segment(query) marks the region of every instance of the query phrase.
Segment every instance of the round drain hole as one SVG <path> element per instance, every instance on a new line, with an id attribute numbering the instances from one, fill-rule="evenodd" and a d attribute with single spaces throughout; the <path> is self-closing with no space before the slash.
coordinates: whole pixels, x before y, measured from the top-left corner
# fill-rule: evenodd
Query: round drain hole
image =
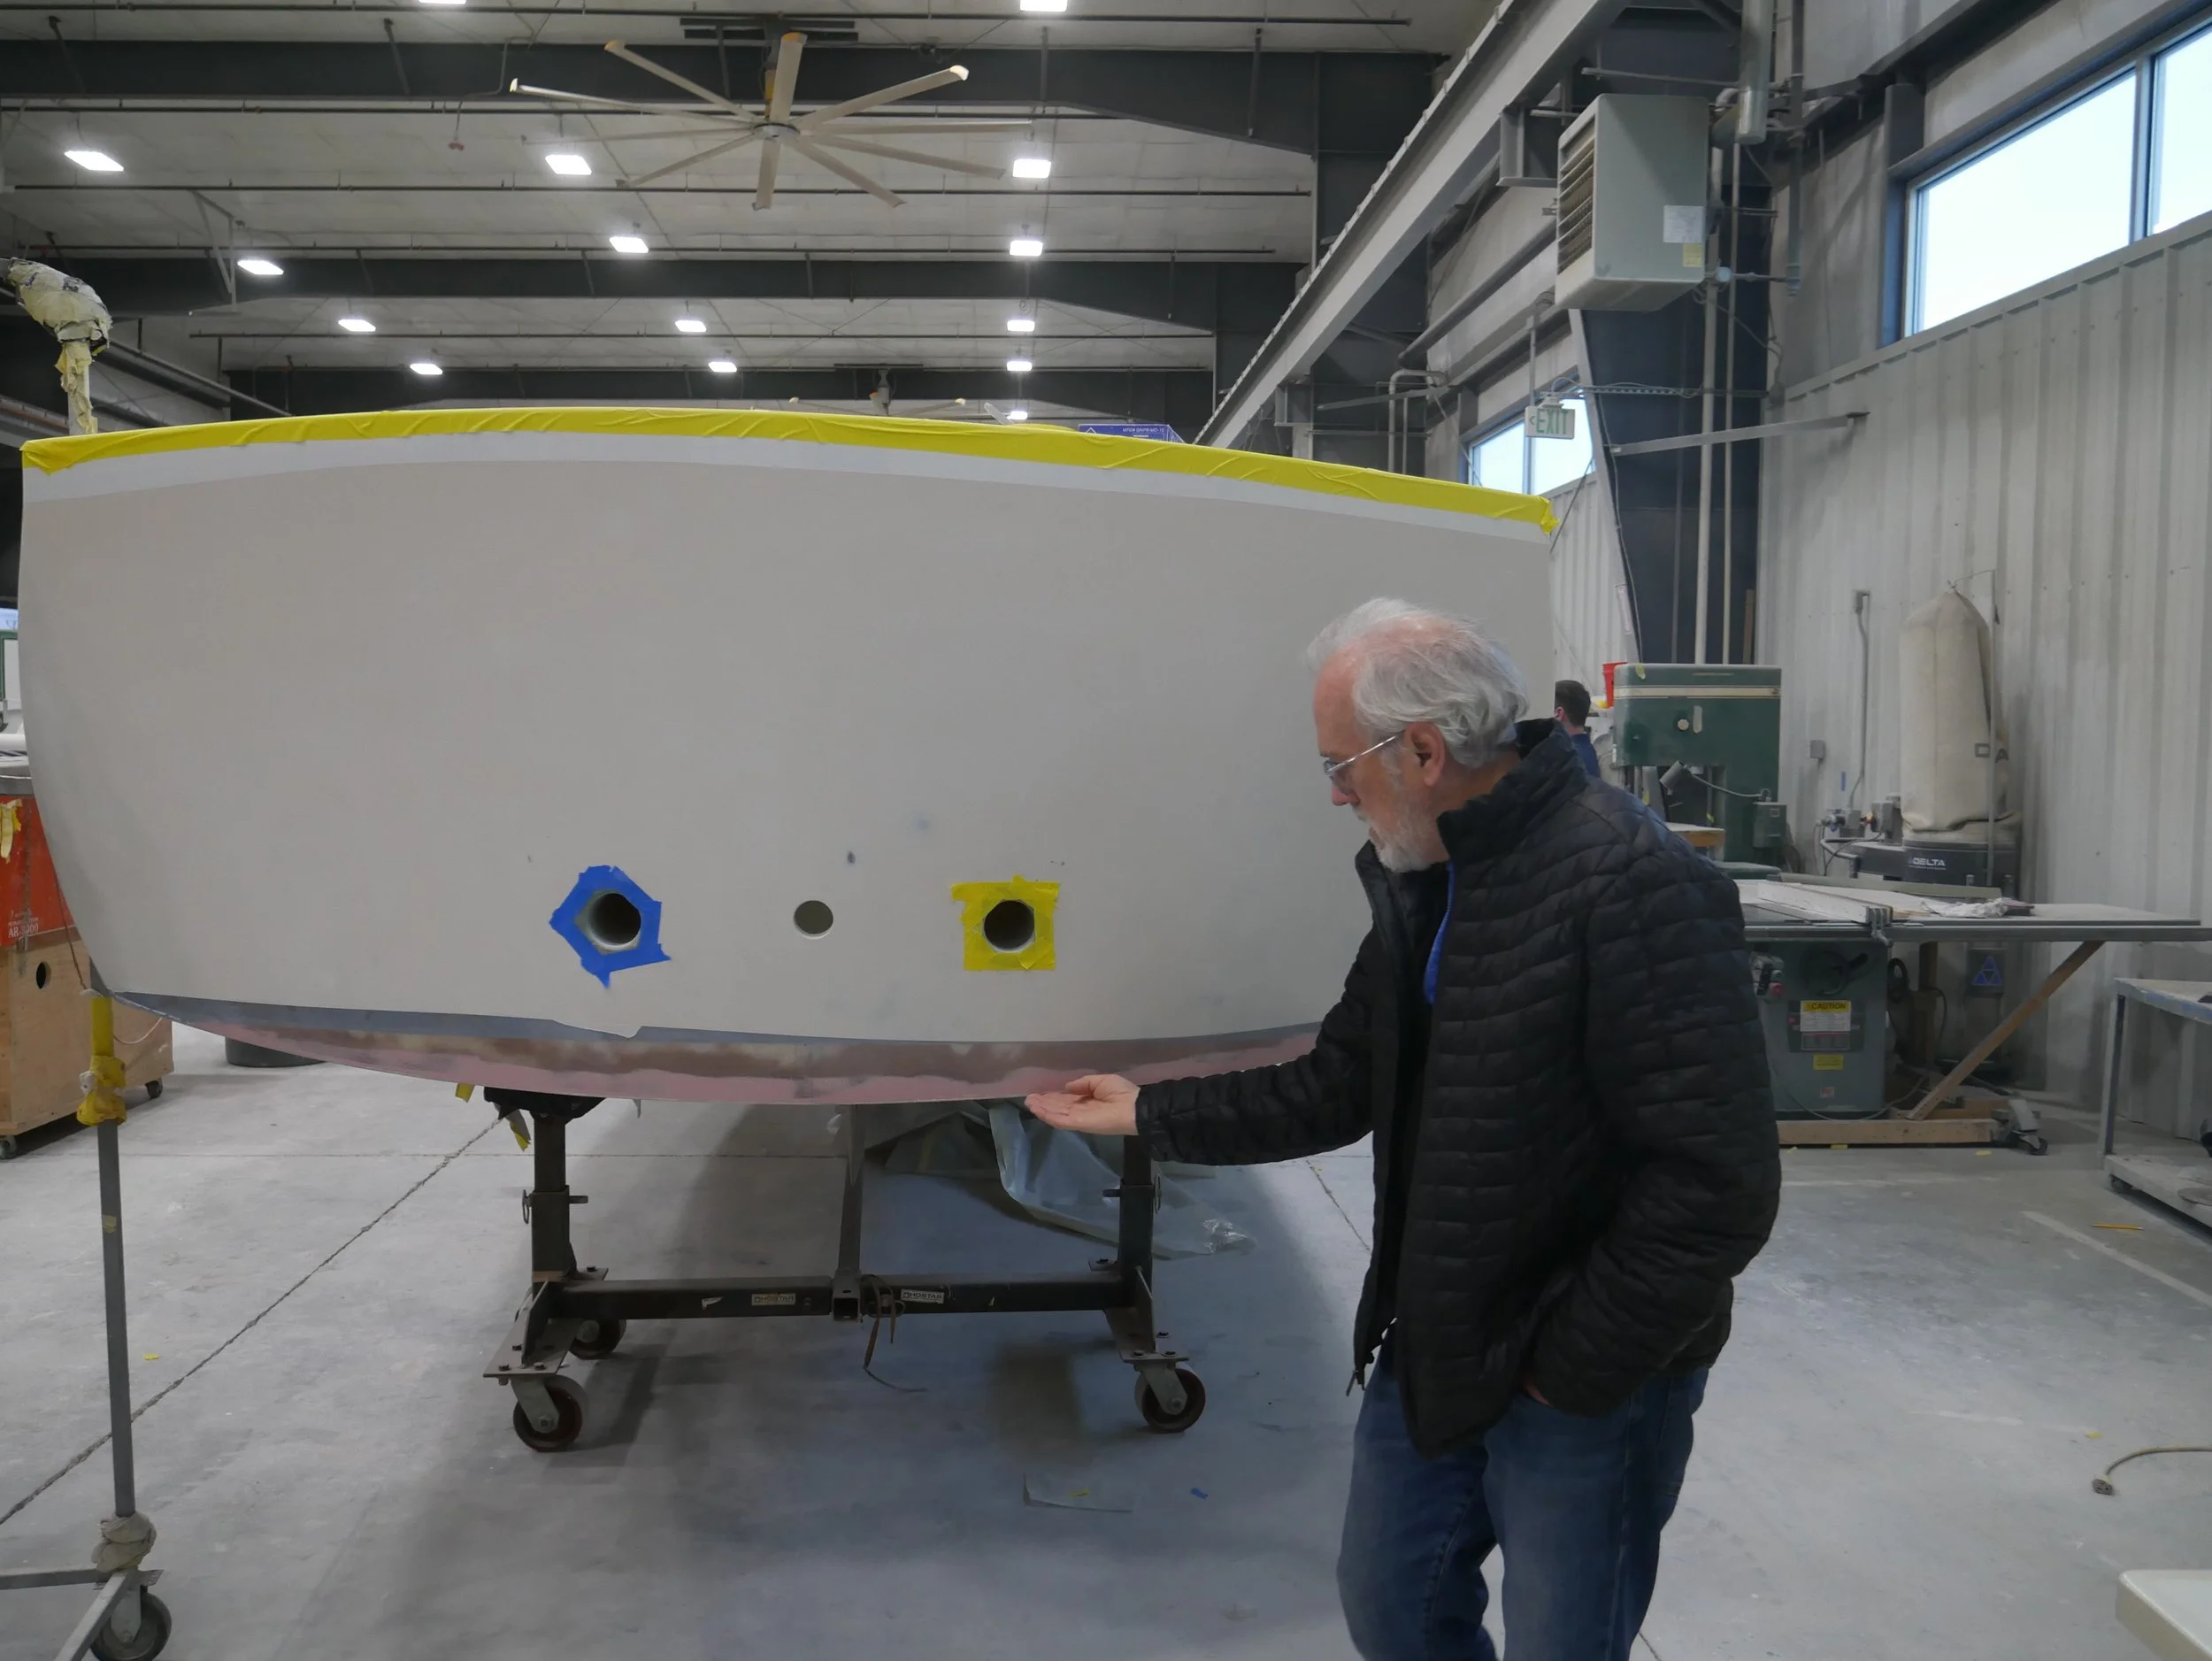
<path id="1" fill-rule="evenodd" d="M 981 930 L 986 942 L 995 950 L 1003 952 L 1018 951 L 1030 944 L 1035 936 L 1035 919 L 1033 909 L 1027 903 L 1011 899 L 1001 901 L 991 908 L 982 921 Z"/>
<path id="2" fill-rule="evenodd" d="M 617 891 L 608 890 L 595 894 L 584 907 L 579 919 L 580 929 L 589 942 L 601 951 L 612 953 L 626 950 L 639 943 L 644 923 L 638 907 L 627 896 Z"/>
<path id="3" fill-rule="evenodd" d="M 827 933 L 833 926 L 834 919 L 832 909 L 826 904 L 817 899 L 801 903 L 795 909 L 793 917 L 794 925 L 802 934 L 810 937 L 818 937 Z"/>

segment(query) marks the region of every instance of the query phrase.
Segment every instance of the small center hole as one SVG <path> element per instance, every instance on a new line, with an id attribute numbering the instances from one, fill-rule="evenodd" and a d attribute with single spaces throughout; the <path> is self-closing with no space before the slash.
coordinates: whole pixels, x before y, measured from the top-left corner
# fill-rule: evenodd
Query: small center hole
<path id="1" fill-rule="evenodd" d="M 634 902 L 618 891 L 602 891 L 588 900 L 580 918 L 582 931 L 594 946 L 604 952 L 619 952 L 637 944 L 642 930 L 642 918 Z"/>
<path id="2" fill-rule="evenodd" d="M 36 966 L 34 976 L 35 987 L 42 990 L 48 983 L 50 977 L 49 965 L 42 961 Z"/>
<path id="3" fill-rule="evenodd" d="M 1010 952 L 1018 950 L 1031 943 L 1035 933 L 1035 920 L 1033 910 L 1028 904 L 1016 900 L 1004 900 L 991 908 L 983 919 L 982 932 L 987 942 L 996 950 Z"/>
<path id="4" fill-rule="evenodd" d="M 833 923 L 833 913 L 828 904 L 818 900 L 802 902 L 795 909 L 793 917 L 794 924 L 801 933 L 810 937 L 819 936 L 828 932 Z"/>

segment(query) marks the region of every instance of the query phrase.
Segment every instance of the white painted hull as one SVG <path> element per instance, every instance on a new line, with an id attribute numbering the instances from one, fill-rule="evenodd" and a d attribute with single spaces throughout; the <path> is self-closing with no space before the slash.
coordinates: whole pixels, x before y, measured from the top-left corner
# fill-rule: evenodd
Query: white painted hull
<path id="1" fill-rule="evenodd" d="M 220 442 L 34 455 L 27 482 L 22 658 L 35 781 L 65 892 L 105 984 L 128 1001 L 268 1046 L 428 1078 L 579 1094 L 750 1102 L 921 1099 L 1013 1094 L 1094 1068 L 1156 1078 L 1294 1056 L 1332 1001 L 1364 923 L 1352 815 L 1329 807 L 1311 736 L 1302 646 L 1324 620 L 1382 592 L 1485 618 L 1539 687 L 1551 676 L 1545 535 L 1535 525 L 1394 498 L 1410 484 L 1374 474 L 1376 501 L 1298 482 L 1294 463 L 1256 481 L 1157 470 L 1131 442 L 758 416 L 709 432 L 695 414 L 472 411 L 482 431 L 383 416 L 342 441 L 311 421 L 304 442 Z M 1056 882 L 1050 966 L 980 972 L 956 884 Z M 657 959 L 613 968 L 554 926 L 583 873 L 611 865 L 659 906 Z M 834 917 L 816 936 L 794 925 L 807 901 Z"/>

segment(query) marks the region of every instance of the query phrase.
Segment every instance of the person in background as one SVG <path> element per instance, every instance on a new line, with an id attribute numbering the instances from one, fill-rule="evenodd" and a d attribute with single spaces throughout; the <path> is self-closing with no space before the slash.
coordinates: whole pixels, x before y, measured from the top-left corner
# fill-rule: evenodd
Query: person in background
<path id="1" fill-rule="evenodd" d="M 1555 684 L 1555 716 L 1572 744 L 1585 771 L 1592 777 L 1602 777 L 1599 757 L 1586 729 L 1592 701 L 1588 688 L 1574 680 L 1561 680 Z"/>
<path id="2" fill-rule="evenodd" d="M 1485 1626 L 1485 1558 L 1501 1549 L 1508 1565 L 1502 1611 L 1509 1661 L 1627 1661 L 1655 1586 L 1661 1535 L 1679 1493 L 1707 1375 L 1729 1332 L 1732 1280 L 1764 1243 L 1776 1213 L 1781 1171 L 1766 1057 L 1736 886 L 1624 791 L 1590 776 L 1553 719 L 1525 720 L 1526 685 L 1508 656 L 1467 620 L 1379 598 L 1333 622 L 1311 647 L 1317 743 L 1333 803 L 1352 808 L 1368 830 L 1355 863 L 1373 916 L 1341 992 L 1305 1057 L 1270 1067 L 1144 1085 L 1097 1074 L 1027 1098 L 1032 1113 L 1064 1129 L 1144 1138 L 1157 1157 L 1213 1165 L 1300 1158 L 1373 1135 L 1373 1251 L 1355 1326 L 1354 1375 L 1364 1382 L 1337 1579 L 1354 1646 L 1369 1661 L 1497 1661 Z"/>

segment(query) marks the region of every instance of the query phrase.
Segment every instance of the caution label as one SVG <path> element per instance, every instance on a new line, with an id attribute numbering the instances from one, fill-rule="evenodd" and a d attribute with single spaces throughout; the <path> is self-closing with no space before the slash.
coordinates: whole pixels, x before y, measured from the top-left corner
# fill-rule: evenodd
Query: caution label
<path id="1" fill-rule="evenodd" d="M 1801 1034 L 1848 1034 L 1851 1030 L 1851 1003 L 1847 1000 L 1801 1001 L 1799 1006 L 1799 1029 Z"/>
<path id="2" fill-rule="evenodd" d="M 1847 1064 L 1845 1055 L 1839 1053 L 1823 1053 L 1814 1055 L 1812 1062 L 1813 1069 L 1816 1072 L 1825 1072 L 1842 1071 Z"/>

